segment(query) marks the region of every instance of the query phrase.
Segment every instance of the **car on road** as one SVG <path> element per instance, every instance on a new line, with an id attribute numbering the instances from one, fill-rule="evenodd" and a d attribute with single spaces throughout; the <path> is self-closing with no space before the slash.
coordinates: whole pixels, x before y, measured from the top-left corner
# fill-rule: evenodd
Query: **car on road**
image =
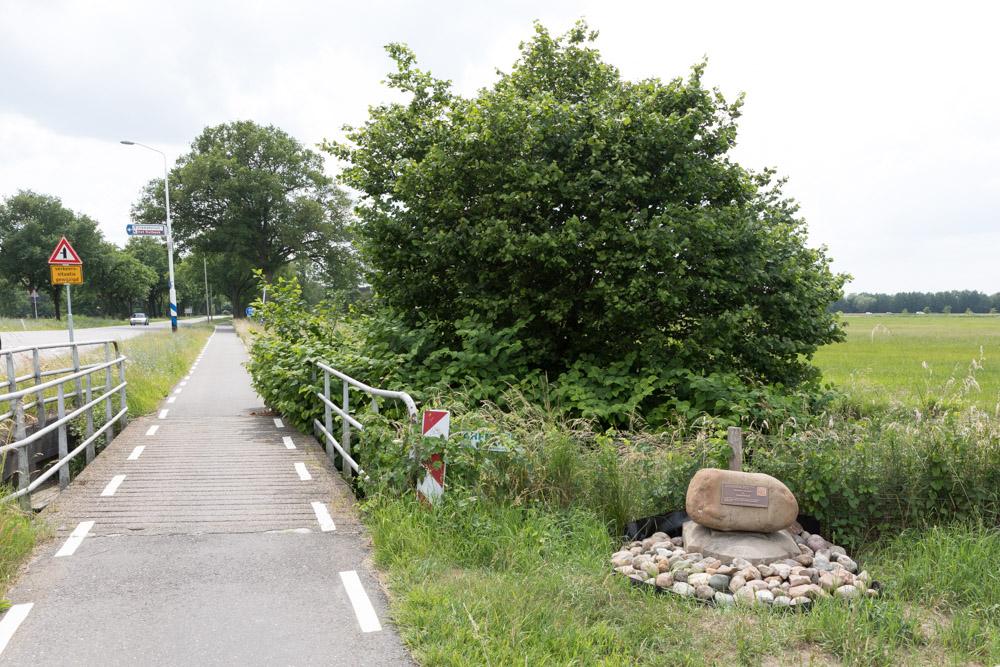
<path id="1" fill-rule="evenodd" d="M 130 319 L 130 326 L 139 325 L 149 325 L 149 318 L 143 313 L 134 313 Z"/>

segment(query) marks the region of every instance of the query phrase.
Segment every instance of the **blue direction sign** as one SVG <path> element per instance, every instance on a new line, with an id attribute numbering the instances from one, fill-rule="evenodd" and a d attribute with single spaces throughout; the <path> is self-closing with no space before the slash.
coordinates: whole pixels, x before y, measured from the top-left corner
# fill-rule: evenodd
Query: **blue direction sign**
<path id="1" fill-rule="evenodd" d="M 252 306 L 248 306 L 245 311 L 247 316 L 250 317 L 254 316 L 255 310 Z"/>
<path id="2" fill-rule="evenodd" d="M 133 235 L 164 236 L 166 232 L 166 228 L 165 225 L 157 224 L 128 224 L 126 227 L 127 235 Z"/>

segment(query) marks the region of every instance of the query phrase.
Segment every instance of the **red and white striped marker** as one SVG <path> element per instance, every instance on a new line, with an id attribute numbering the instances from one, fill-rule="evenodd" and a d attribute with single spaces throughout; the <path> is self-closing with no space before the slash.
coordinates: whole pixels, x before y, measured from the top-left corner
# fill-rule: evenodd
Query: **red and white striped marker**
<path id="1" fill-rule="evenodd" d="M 427 474 L 417 488 L 419 497 L 432 504 L 438 500 L 443 494 L 444 488 L 445 464 L 440 454 L 435 453 L 428 460 L 420 463 L 428 470 Z M 450 425 L 450 412 L 441 410 L 424 410 L 422 418 L 422 433 L 424 437 L 431 437 L 448 438 Z"/>

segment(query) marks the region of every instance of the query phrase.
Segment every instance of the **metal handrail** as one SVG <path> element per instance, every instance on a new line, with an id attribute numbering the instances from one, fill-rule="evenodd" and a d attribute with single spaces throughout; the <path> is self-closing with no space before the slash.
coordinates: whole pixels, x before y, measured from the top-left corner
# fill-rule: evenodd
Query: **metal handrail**
<path id="1" fill-rule="evenodd" d="M 335 451 L 340 453 L 343 461 L 342 470 L 344 474 L 349 476 L 352 469 L 367 480 L 368 476 L 351 456 L 351 427 L 361 432 L 365 431 L 363 425 L 350 415 L 349 389 L 352 387 L 372 396 L 371 409 L 377 415 L 379 411 L 378 397 L 389 398 L 402 401 L 407 409 L 411 423 L 417 423 L 419 414 L 416 404 L 410 395 L 405 392 L 377 389 L 361 382 L 321 362 L 314 362 L 316 366 L 324 372 L 324 390 L 315 394 L 324 405 L 324 424 L 314 418 L 314 428 L 325 437 L 327 455 L 333 460 Z M 330 375 L 342 380 L 342 405 L 338 406 L 331 400 L 330 385 Z M 337 441 L 333 434 L 333 416 L 335 412 L 342 420 L 341 442 Z"/>
<path id="2" fill-rule="evenodd" d="M 14 439 L 12 443 L 0 446 L 0 456 L 10 451 L 17 451 L 18 490 L 0 500 L 6 501 L 27 496 L 58 471 L 61 489 L 69 484 L 69 464 L 81 451 L 86 450 L 86 464 L 90 463 L 96 455 L 95 442 L 102 434 L 109 445 L 114 437 L 114 424 L 118 422 L 122 431 L 127 424 L 127 404 L 125 372 L 126 357 L 120 355 L 116 341 L 96 341 L 92 342 L 61 344 L 51 344 L 3 350 L 1 356 L 6 355 L 7 382 L 0 384 L 12 390 L 0 395 L 0 403 L 8 403 L 11 409 L 0 415 L 0 419 L 14 418 Z M 35 480 L 30 479 L 28 445 L 53 432 L 58 432 L 58 461 Z M 73 368 L 42 372 L 40 365 L 40 349 L 70 348 L 73 358 Z M 68 452 L 68 437 L 67 428 L 70 421 L 83 415 L 87 416 L 85 438 L 72 452 Z M 104 345 L 106 362 L 82 365 L 78 362 L 80 345 Z M 18 378 L 14 370 L 13 354 L 27 352 L 32 353 L 34 369 L 32 374 Z M 94 407 L 105 402 L 105 425 L 94 431 Z M 35 407 L 38 429 L 31 434 L 27 434 L 26 411 Z M 46 406 L 53 401 L 57 403 L 56 421 L 49 423 Z M 74 409 L 67 410 L 67 393 L 75 395 Z M 18 383 L 34 378 L 34 385 L 17 390 Z M 70 374 L 42 383 L 42 378 L 66 372 Z M 120 411 L 114 414 L 112 401 L 117 393 Z M 56 388 L 56 397 L 45 398 L 45 391 Z M 95 385 L 94 378 L 104 371 L 101 385 Z M 118 383 L 113 383 L 113 370 L 116 366 L 118 370 Z M 116 359 L 111 359 L 111 344 L 115 347 Z M 36 399 L 29 402 L 24 399 L 32 395 Z M 67 392 L 66 387 L 72 383 L 72 388 Z M 95 392 L 103 392 L 95 398 Z"/>

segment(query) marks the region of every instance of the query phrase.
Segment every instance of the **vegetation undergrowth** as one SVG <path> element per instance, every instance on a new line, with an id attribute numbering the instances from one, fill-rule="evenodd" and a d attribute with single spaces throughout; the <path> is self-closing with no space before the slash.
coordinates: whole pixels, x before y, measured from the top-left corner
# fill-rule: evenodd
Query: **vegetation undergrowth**
<path id="1" fill-rule="evenodd" d="M 766 431 L 745 430 L 746 469 L 777 475 L 796 493 L 802 513 L 819 519 L 826 537 L 847 546 L 883 588 L 878 599 L 820 604 L 808 615 L 708 609 L 636 591 L 610 574 L 607 561 L 627 520 L 684 507 L 685 488 L 695 470 L 705 466 L 723 467 L 730 452 L 725 436 L 726 419 L 679 419 L 668 428 L 609 428 L 596 419 L 572 418 L 549 393 L 534 396 L 516 387 L 495 402 L 482 401 L 476 393 L 426 392 L 420 396 L 423 406 L 451 409 L 453 435 L 449 440 L 421 439 L 388 401 L 378 416 L 359 410 L 366 429 L 353 451 L 372 481 L 355 480 L 380 564 L 395 592 L 393 611 L 414 654 L 426 664 L 496 664 L 527 663 L 756 664 L 815 661 L 873 665 L 939 662 L 994 664 L 998 659 L 993 586 L 987 564 L 996 561 L 1000 471 L 1000 422 L 974 405 L 951 403 L 947 409 L 929 410 L 895 399 L 860 415 L 854 404 L 867 398 L 856 393 L 837 400 L 825 412 L 798 420 L 773 413 Z M 331 361 L 327 345 L 316 345 L 308 327 L 331 334 L 341 346 L 337 359 L 353 360 L 354 368 L 371 368 L 351 322 L 317 314 L 285 313 L 278 288 L 265 327 L 253 335 L 251 370 L 267 402 L 304 430 L 323 412 L 304 395 L 319 388 L 303 358 Z M 417 462 L 439 451 L 447 463 L 445 501 L 431 508 L 414 499 L 414 483 L 424 474 Z"/>
<path id="2" fill-rule="evenodd" d="M 5 603 L 2 599 L 5 595 L 22 562 L 29 557 L 39 536 L 43 531 L 42 527 L 35 522 L 30 514 L 15 503 L 0 503 L 0 612 L 4 611 Z M 6 496 L 10 491 L 6 485 L 0 485 L 0 496 Z"/>

